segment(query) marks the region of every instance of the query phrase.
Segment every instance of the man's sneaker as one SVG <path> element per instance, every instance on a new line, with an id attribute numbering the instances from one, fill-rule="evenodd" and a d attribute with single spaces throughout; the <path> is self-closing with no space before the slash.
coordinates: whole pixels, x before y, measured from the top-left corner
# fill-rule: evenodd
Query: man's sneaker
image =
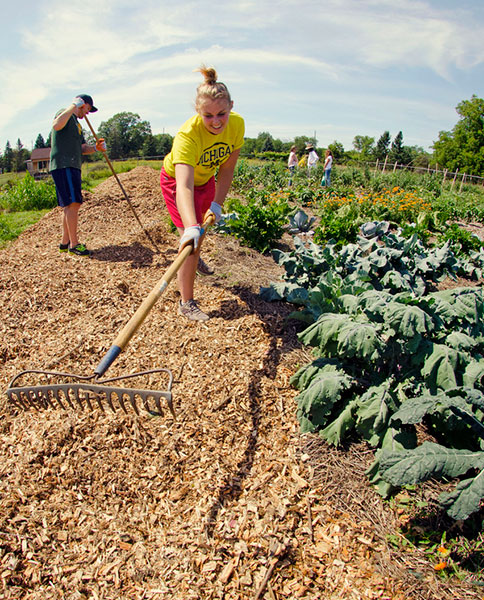
<path id="1" fill-rule="evenodd" d="M 197 304 L 195 300 L 192 299 L 185 302 L 186 303 L 179 302 L 178 310 L 179 314 L 183 315 L 190 320 L 197 321 L 204 321 L 209 319 L 209 316 L 200 309 Z"/>
<path id="2" fill-rule="evenodd" d="M 211 275 L 214 273 L 214 269 L 205 263 L 201 257 L 200 256 L 198 260 L 197 273 L 200 275 Z"/>
<path id="3" fill-rule="evenodd" d="M 65 253 L 67 252 L 69 248 L 69 244 L 60 244 L 59 247 L 59 252 L 61 253 Z"/>
<path id="4" fill-rule="evenodd" d="M 69 254 L 73 254 L 79 256 L 89 256 L 91 255 L 91 251 L 86 248 L 83 244 L 79 243 L 75 246 L 69 248 Z"/>

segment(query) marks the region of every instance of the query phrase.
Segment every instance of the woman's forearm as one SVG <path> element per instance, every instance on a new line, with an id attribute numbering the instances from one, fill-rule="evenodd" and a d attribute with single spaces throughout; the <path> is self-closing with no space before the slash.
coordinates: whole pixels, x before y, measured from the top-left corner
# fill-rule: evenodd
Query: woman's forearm
<path id="1" fill-rule="evenodd" d="M 223 206 L 223 204 L 233 179 L 234 171 L 240 152 L 240 150 L 236 150 L 231 155 L 227 161 L 220 166 L 217 178 L 216 192 L 215 194 L 214 201 Z"/>

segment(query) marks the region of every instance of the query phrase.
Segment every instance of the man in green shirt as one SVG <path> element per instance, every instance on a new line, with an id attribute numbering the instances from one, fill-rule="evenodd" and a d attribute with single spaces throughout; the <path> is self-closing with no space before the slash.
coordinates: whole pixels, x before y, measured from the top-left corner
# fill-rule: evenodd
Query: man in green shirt
<path id="1" fill-rule="evenodd" d="M 81 94 L 75 98 L 67 108 L 61 110 L 55 115 L 51 137 L 50 171 L 55 183 L 58 205 L 63 207 L 62 228 L 62 239 L 59 248 L 60 252 L 66 252 L 79 256 L 90 256 L 90 252 L 85 246 L 79 242 L 77 230 L 78 224 L 78 212 L 83 201 L 81 189 L 82 154 L 91 154 L 97 151 L 106 151 L 105 139 L 99 138 L 95 146 L 87 144 L 82 133 L 82 128 L 78 120 L 84 118 L 87 114 L 98 110 L 93 103 L 92 97 L 86 94 Z"/>

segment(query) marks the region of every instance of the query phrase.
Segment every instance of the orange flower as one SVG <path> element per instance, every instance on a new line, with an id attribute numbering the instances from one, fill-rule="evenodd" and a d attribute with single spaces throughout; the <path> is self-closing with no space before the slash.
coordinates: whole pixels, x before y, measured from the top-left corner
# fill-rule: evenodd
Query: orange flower
<path id="1" fill-rule="evenodd" d="M 434 568 L 437 572 L 438 571 L 445 569 L 447 566 L 447 562 L 443 561 L 442 561 L 435 565 L 434 564 Z"/>

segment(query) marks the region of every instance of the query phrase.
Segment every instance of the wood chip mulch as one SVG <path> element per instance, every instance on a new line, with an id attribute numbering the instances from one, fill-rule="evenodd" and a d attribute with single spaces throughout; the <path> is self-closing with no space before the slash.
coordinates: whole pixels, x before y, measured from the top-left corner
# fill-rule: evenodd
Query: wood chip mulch
<path id="1" fill-rule="evenodd" d="M 161 367 L 172 370 L 176 421 L 167 409 L 161 416 L 142 412 L 61 410 L 23 411 L 8 403 L 3 392 L 0 403 L 0 598 L 17 600 L 268 599 L 340 599 L 479 598 L 472 586 L 443 587 L 429 565 L 421 564 L 422 579 L 411 578 L 409 565 L 389 548 L 384 535 L 399 523 L 366 481 L 364 471 L 370 458 L 361 448 L 345 454 L 310 436 L 301 436 L 295 414 L 295 395 L 288 378 L 310 358 L 297 342 L 295 326 L 285 319 L 293 308 L 282 303 L 265 304 L 258 296 L 259 287 L 277 280 L 281 272 L 271 258 L 240 246 L 235 240 L 209 232 L 204 243 L 203 258 L 217 269 L 214 276 L 196 279 L 196 298 L 212 318 L 207 323 L 190 323 L 177 315 L 178 292 L 174 281 L 106 375 L 113 376 Z M 94 250 L 91 260 L 58 254 L 61 209 L 54 209 L 1 253 L 0 288 L 0 357 L 2 390 L 14 375 L 26 369 L 52 370 L 90 376 L 118 333 L 176 257 L 177 241 L 160 196 L 157 172 L 144 166 L 119 176 L 144 227 L 156 243 L 156 251 L 137 223 L 113 177 L 88 194 L 80 213 L 80 240 Z M 26 384 L 37 385 L 37 374 L 25 375 Z"/>

